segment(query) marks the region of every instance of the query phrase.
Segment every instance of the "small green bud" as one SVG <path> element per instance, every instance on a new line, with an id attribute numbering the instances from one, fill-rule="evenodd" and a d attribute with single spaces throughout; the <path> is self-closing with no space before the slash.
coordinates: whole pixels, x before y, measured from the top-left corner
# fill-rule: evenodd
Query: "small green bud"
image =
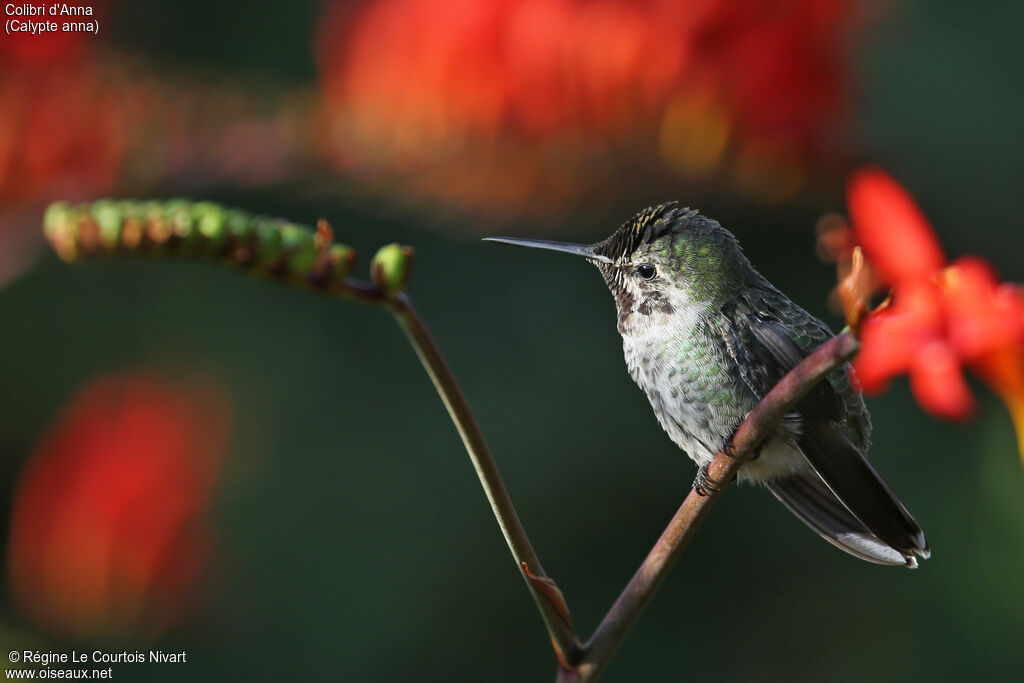
<path id="1" fill-rule="evenodd" d="M 69 262 L 74 261 L 78 255 L 77 238 L 77 227 L 74 222 L 74 210 L 65 202 L 56 202 L 48 207 L 44 215 L 44 233 L 60 259 Z"/>
<path id="2" fill-rule="evenodd" d="M 212 251 L 217 251 L 226 243 L 230 235 L 228 229 L 226 211 L 218 205 L 208 202 L 198 202 L 192 208 L 192 214 L 196 222 L 196 228 L 199 234 L 205 240 Z"/>
<path id="3" fill-rule="evenodd" d="M 149 236 L 157 242 L 166 242 L 172 235 L 189 243 L 196 238 L 196 228 L 193 216 L 193 206 L 191 202 L 181 199 L 176 199 L 167 202 L 164 206 L 164 225 L 155 233 Z"/>
<path id="4" fill-rule="evenodd" d="M 144 201 L 142 207 L 144 226 L 144 234 L 146 239 L 153 244 L 161 244 L 167 241 L 170 236 L 170 229 L 165 210 L 165 203 L 155 200 Z"/>
<path id="5" fill-rule="evenodd" d="M 112 249 L 119 245 L 121 231 L 121 213 L 120 208 L 116 202 L 109 200 L 99 200 L 92 203 L 91 214 L 98 227 L 100 244 L 107 249 Z"/>
<path id="6" fill-rule="evenodd" d="M 313 269 L 316 263 L 317 249 L 314 237 L 310 231 L 293 224 L 285 224 L 279 227 L 283 249 L 287 252 L 286 261 L 288 269 L 293 273 L 305 275 Z"/>
<path id="7" fill-rule="evenodd" d="M 67 202 L 59 201 L 50 205 L 46 210 L 44 214 L 44 233 L 49 239 L 65 230 L 69 222 L 71 214 L 71 207 Z"/>
<path id="8" fill-rule="evenodd" d="M 143 237 L 145 216 L 144 211 L 144 206 L 141 202 L 129 200 L 119 202 L 122 220 L 120 244 L 124 248 L 133 250 L 139 247 Z"/>
<path id="9" fill-rule="evenodd" d="M 348 246 L 340 244 L 332 244 L 329 248 L 329 256 L 331 267 L 331 279 L 335 282 L 339 282 L 347 277 L 350 272 L 355 261 L 356 255 L 355 250 Z"/>
<path id="10" fill-rule="evenodd" d="M 229 235 L 238 242 L 244 242 L 249 240 L 254 233 L 253 221 L 250 215 L 242 211 L 233 209 L 225 212 L 225 222 Z"/>
<path id="11" fill-rule="evenodd" d="M 279 221 L 265 218 L 256 218 L 255 223 L 256 240 L 254 248 L 254 265 L 258 268 L 266 268 L 276 263 L 281 256 L 283 249 Z"/>
<path id="12" fill-rule="evenodd" d="M 371 265 L 371 276 L 374 283 L 384 290 L 389 297 L 394 297 L 404 289 L 412 266 L 413 252 L 411 247 L 394 243 L 381 247 L 374 256 Z"/>

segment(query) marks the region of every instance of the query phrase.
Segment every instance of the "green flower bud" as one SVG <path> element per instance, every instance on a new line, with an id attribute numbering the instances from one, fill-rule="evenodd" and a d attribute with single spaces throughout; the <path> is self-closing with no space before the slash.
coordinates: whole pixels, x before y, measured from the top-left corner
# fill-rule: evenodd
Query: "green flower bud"
<path id="1" fill-rule="evenodd" d="M 144 226 L 144 233 L 147 240 L 154 244 L 161 244 L 169 238 L 170 234 L 170 230 L 166 216 L 164 203 L 156 200 L 143 201 L 142 207 Z"/>
<path id="2" fill-rule="evenodd" d="M 59 201 L 50 205 L 46 210 L 44 214 L 44 234 L 51 239 L 65 230 L 69 222 L 71 214 L 71 207 L 67 202 Z"/>
<path id="3" fill-rule="evenodd" d="M 119 203 L 122 218 L 121 237 L 121 246 L 126 249 L 133 250 L 138 248 L 142 241 L 144 230 L 145 213 L 143 203 L 136 201 L 127 200 Z"/>
<path id="4" fill-rule="evenodd" d="M 238 242 L 246 242 L 252 237 L 255 231 L 253 221 L 250 215 L 240 210 L 229 210 L 225 212 L 225 222 L 229 235 Z"/>
<path id="5" fill-rule="evenodd" d="M 413 254 L 413 248 L 393 243 L 381 247 L 374 256 L 371 265 L 371 276 L 374 282 L 390 297 L 394 297 L 404 289 L 411 269 Z"/>
<path id="6" fill-rule="evenodd" d="M 192 208 L 192 215 L 196 222 L 196 228 L 200 236 L 206 241 L 210 251 L 218 251 L 226 243 L 230 236 L 227 223 L 227 213 L 221 206 L 208 202 L 198 202 Z"/>
<path id="7" fill-rule="evenodd" d="M 107 249 L 112 249 L 118 246 L 120 239 L 122 221 L 120 207 L 116 202 L 109 200 L 98 200 L 91 205 L 91 214 L 98 227 L 100 244 Z"/>
<path id="8" fill-rule="evenodd" d="M 56 202 L 48 207 L 44 215 L 44 233 L 60 259 L 69 262 L 73 261 L 78 257 L 77 236 L 77 227 L 74 221 L 74 210 L 65 202 Z"/>
<path id="9" fill-rule="evenodd" d="M 329 256 L 331 267 L 331 282 L 339 282 L 345 279 L 351 271 L 355 261 L 356 255 L 355 250 L 348 246 L 340 244 L 332 244 L 329 248 Z"/>
<path id="10" fill-rule="evenodd" d="M 254 266 L 258 268 L 266 268 L 271 266 L 279 260 L 283 251 L 283 244 L 279 221 L 265 218 L 256 218 L 255 222 L 256 242 L 254 248 Z"/>
<path id="11" fill-rule="evenodd" d="M 164 203 L 163 220 L 163 225 L 155 224 L 156 230 L 151 230 L 149 235 L 152 240 L 159 243 L 165 242 L 173 236 L 177 237 L 187 243 L 192 243 L 197 237 L 195 222 L 193 218 L 193 206 L 191 202 L 181 199 L 176 199 Z"/>
<path id="12" fill-rule="evenodd" d="M 282 246 L 287 254 L 286 263 L 289 270 L 293 273 L 303 275 L 308 274 L 315 266 L 317 255 L 317 249 L 313 233 L 295 224 L 284 224 L 279 227 L 282 241 Z"/>

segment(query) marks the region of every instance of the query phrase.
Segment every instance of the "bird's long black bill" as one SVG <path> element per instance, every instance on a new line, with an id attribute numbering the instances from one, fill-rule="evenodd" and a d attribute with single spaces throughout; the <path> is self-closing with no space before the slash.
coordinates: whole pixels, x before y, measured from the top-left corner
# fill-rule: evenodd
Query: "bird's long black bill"
<path id="1" fill-rule="evenodd" d="M 490 237 L 483 240 L 519 246 L 552 250 L 582 256 L 588 259 L 605 263 L 613 263 L 608 257 L 594 253 L 593 246 L 580 244 L 544 240 L 498 237 Z"/>

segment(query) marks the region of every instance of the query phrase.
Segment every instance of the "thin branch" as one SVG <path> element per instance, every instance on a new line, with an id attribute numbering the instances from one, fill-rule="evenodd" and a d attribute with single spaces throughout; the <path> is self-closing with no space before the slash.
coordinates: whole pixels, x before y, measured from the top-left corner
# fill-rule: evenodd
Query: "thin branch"
<path id="1" fill-rule="evenodd" d="M 703 496 L 691 491 L 629 583 L 604 618 L 589 641 L 583 646 L 580 658 L 570 670 L 560 669 L 558 680 L 586 682 L 595 681 L 623 640 L 721 493 L 720 489 Z M 718 482 L 729 483 L 743 463 L 771 432 L 782 417 L 812 388 L 829 374 L 849 361 L 857 353 L 859 342 L 847 332 L 843 332 L 818 348 L 790 371 L 761 401 L 739 426 L 732 439 L 734 458 L 720 451 L 709 467 L 709 477 Z"/>
<path id="2" fill-rule="evenodd" d="M 507 543 L 522 572 L 527 585 L 545 622 L 553 645 L 560 660 L 564 663 L 576 658 L 580 645 L 567 617 L 567 610 L 559 592 L 555 598 L 543 585 L 554 586 L 545 575 L 502 480 L 499 471 L 480 428 L 450 370 L 406 295 L 402 294 L 395 298 L 391 305 L 397 319 L 417 353 L 456 426 Z"/>

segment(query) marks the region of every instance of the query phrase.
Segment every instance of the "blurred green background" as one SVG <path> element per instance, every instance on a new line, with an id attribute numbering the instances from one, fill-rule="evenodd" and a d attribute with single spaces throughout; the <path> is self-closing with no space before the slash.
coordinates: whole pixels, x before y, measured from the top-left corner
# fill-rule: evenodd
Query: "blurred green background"
<path id="1" fill-rule="evenodd" d="M 114 666 L 116 680 L 189 680 L 516 681 L 551 680 L 555 663 L 542 627 L 445 411 L 397 326 L 383 311 L 256 282 L 210 266 L 130 261 L 67 266 L 47 252 L 0 291 L 0 490 L 9 501 L 24 461 L 73 392 L 97 374 L 147 367 L 211 372 L 228 386 L 234 408 L 230 453 L 213 502 L 216 551 L 205 582 L 202 609 L 149 647 L 189 652 L 188 665 Z M 1019 680 L 1024 660 L 1019 640 L 1024 631 L 1024 487 L 1011 424 L 1002 405 L 981 387 L 981 415 L 967 426 L 939 422 L 922 414 L 902 380 L 884 396 L 868 400 L 874 423 L 872 458 L 927 532 L 934 556 L 913 573 L 860 563 L 820 541 L 761 489 L 729 489 L 606 671 L 608 681 L 745 680 L 908 681 Z M 416 247 L 416 267 L 409 290 L 474 407 L 545 569 L 561 585 L 581 633 L 592 631 L 689 489 L 695 467 L 669 441 L 625 371 L 611 297 L 587 263 L 479 242 L 494 230 L 597 241 L 627 218 L 630 211 L 580 210 L 551 223 L 523 218 L 512 225 L 416 203 L 391 211 L 384 202 L 348 201 L 358 190 L 340 180 L 337 194 L 298 181 L 248 187 L 216 182 L 189 189 L 189 195 L 309 224 L 327 216 L 340 239 L 367 254 L 393 239 Z M 860 37 L 851 56 L 855 91 L 849 136 L 856 139 L 856 158 L 882 164 L 909 188 L 931 219 L 951 256 L 975 252 L 991 260 L 1006 280 L 1024 281 L 1018 201 L 1024 188 L 1024 94 L 1020 74 L 1022 3 L 905 2 Z M 303 87 L 317 78 L 310 42 L 321 5 L 305 1 L 234 4 L 171 0 L 115 5 L 101 40 L 171 69 L 270 80 L 280 87 Z M 824 191 L 778 205 L 764 206 L 729 193 L 629 195 L 636 208 L 669 198 L 696 205 L 735 232 L 755 266 L 803 307 L 839 327 L 824 304 L 835 270 L 814 258 L 814 224 L 824 210 L 843 210 L 840 174 L 823 177 Z M 1 634 L 7 649 L 82 647 L 39 631 L 5 598 Z M 163 197 L 181 186 L 155 184 L 149 193 Z M 34 230 L 42 215 L 25 217 Z"/>

